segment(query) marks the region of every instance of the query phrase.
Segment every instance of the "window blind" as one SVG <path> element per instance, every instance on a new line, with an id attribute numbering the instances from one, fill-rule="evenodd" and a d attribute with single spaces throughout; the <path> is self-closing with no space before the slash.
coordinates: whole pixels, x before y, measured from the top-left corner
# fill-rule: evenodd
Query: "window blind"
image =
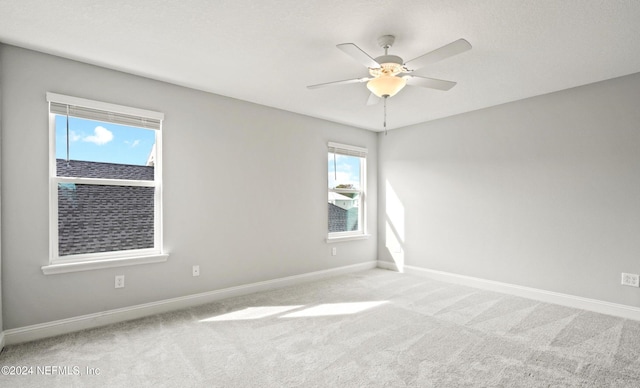
<path id="1" fill-rule="evenodd" d="M 50 93 L 47 93 L 47 101 L 49 101 L 49 107 L 50 113 L 62 115 L 68 115 L 74 117 L 123 125 L 160 130 L 164 114 L 152 111 L 96 101 Z"/>
<path id="2" fill-rule="evenodd" d="M 328 151 L 331 153 L 351 156 L 362 157 L 367 157 L 367 149 L 365 148 L 348 145 L 341 144 L 332 142 L 328 142 Z"/>

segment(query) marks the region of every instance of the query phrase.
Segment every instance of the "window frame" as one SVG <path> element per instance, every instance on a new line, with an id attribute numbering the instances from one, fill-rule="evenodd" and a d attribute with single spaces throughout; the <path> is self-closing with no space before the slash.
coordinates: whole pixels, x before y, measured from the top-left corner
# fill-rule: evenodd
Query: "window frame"
<path id="1" fill-rule="evenodd" d="M 356 157 L 360 159 L 360 189 L 343 189 L 329 188 L 329 181 L 328 174 L 331 172 L 327 168 L 327 194 L 332 192 L 340 194 L 359 194 L 358 229 L 353 231 L 331 232 L 327 231 L 327 242 L 343 241 L 348 240 L 364 238 L 368 238 L 367 229 L 367 193 L 366 195 L 367 182 L 366 178 L 367 174 L 367 156 L 368 152 L 367 148 L 332 142 L 328 142 L 328 155 L 334 154 Z"/>
<path id="2" fill-rule="evenodd" d="M 162 121 L 164 117 L 163 113 L 108 103 L 63 95 L 47 92 L 46 97 L 48 104 L 49 130 L 49 243 L 49 265 L 42 267 L 43 272 L 47 274 L 79 271 L 116 266 L 165 261 L 168 256 L 163 250 L 162 193 Z M 116 116 L 121 115 L 135 118 L 140 120 L 140 125 L 122 123 L 114 120 L 105 120 L 93 119 L 98 123 L 112 123 L 139 128 L 145 128 L 144 123 L 148 120 L 153 121 L 156 128 L 147 128 L 155 131 L 155 139 L 154 180 L 136 180 L 101 178 L 61 177 L 57 176 L 56 148 L 56 130 L 55 117 L 61 113 L 52 112 L 52 104 L 65 104 L 69 106 L 92 109 Z M 59 256 L 58 206 L 58 185 L 62 183 L 89 185 L 147 187 L 154 187 L 154 239 L 152 248 L 76 254 Z M 84 118 L 86 117 L 70 114 L 69 116 Z"/>

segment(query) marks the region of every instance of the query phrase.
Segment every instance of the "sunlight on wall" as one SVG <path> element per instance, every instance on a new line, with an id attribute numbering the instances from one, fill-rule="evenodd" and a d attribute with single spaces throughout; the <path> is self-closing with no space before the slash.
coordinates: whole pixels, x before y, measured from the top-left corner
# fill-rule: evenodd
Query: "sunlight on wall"
<path id="1" fill-rule="evenodd" d="M 403 205 L 399 198 L 393 189 L 389 181 L 386 181 L 386 202 L 385 206 L 386 212 L 385 235 L 385 245 L 390 253 L 399 272 L 403 272 L 404 266 L 404 256 L 405 230 L 405 210 Z"/>
<path id="2" fill-rule="evenodd" d="M 227 321 L 250 320 L 259 319 L 284 313 L 293 310 L 304 308 L 304 309 L 284 315 L 277 318 L 288 318 L 311 317 L 327 316 L 346 315 L 356 314 L 389 302 L 387 301 L 372 301 L 370 302 L 332 303 L 316 305 L 307 308 L 303 305 L 275 306 L 270 306 L 250 307 L 240 310 L 200 320 L 199 322 L 216 322 Z"/>

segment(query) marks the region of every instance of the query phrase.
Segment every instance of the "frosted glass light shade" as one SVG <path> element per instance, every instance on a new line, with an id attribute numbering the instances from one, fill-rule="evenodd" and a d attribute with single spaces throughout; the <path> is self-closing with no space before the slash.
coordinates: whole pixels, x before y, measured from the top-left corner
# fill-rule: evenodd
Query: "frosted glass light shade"
<path id="1" fill-rule="evenodd" d="M 399 92 L 406 84 L 406 79 L 395 76 L 382 75 L 377 78 L 370 80 L 367 84 L 367 88 L 378 97 L 389 97 L 393 96 Z"/>

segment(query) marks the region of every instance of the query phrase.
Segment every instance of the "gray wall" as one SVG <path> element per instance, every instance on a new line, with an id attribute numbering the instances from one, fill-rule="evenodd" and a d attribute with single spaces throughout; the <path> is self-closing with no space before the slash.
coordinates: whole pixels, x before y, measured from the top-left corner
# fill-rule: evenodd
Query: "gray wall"
<path id="1" fill-rule="evenodd" d="M 379 257 L 383 260 L 402 259 L 401 247 L 406 265 L 443 271 L 640 307 L 640 289 L 620 286 L 620 272 L 640 273 L 640 73 L 629 76 L 507 104 L 393 131 L 379 138 Z"/>
<path id="2" fill-rule="evenodd" d="M 370 132 L 64 59 L 3 44 L 0 48 L 3 60 L 0 78 L 2 86 L 2 242 L 2 276 L 4 328 L 9 329 L 112 309 L 277 278 L 372 261 L 377 258 L 376 219 L 377 136 Z M 47 91 L 164 112 L 164 206 L 165 246 L 171 255 L 166 263 L 45 276 L 39 268 L 48 263 L 48 124 L 45 95 Z M 370 150 L 368 174 L 369 210 L 368 227 L 374 235 L 371 239 L 330 245 L 325 242 L 327 228 L 326 181 L 328 140 L 365 147 Z M 114 290 L 114 277 L 117 273 L 126 275 L 126 288 Z M 200 264 L 201 277 L 191 277 L 191 267 Z M 329 254 L 333 245 L 338 247 L 338 256 Z"/>
<path id="3" fill-rule="evenodd" d="M 2 295 L 2 210 L 1 212 L 2 204 L 2 184 L 1 173 L 0 176 L 0 336 L 2 336 L 3 328 L 3 318 Z M 3 53 L 0 49 L 0 173 L 2 172 L 2 127 L 3 119 L 2 121 L 3 96 L 2 92 L 3 88 L 1 70 L 4 66 L 3 65 Z"/>

